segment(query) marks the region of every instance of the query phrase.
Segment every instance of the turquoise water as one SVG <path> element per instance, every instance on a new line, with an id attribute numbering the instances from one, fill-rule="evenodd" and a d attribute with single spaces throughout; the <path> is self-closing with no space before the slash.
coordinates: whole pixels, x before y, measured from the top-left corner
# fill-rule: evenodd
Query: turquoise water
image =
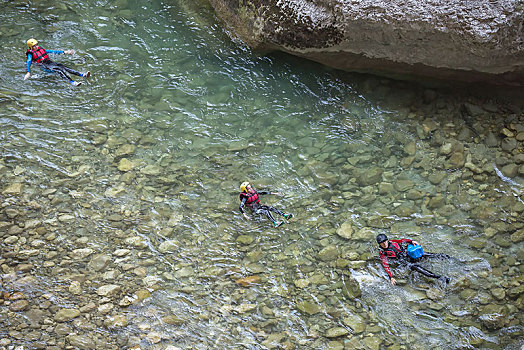
<path id="1" fill-rule="evenodd" d="M 501 145 L 500 126 L 504 125 L 516 135 L 523 120 L 519 90 L 478 95 L 447 87 L 430 87 L 371 76 L 344 73 L 282 54 L 261 55 L 230 39 L 209 10 L 188 2 L 90 1 L 31 4 L 16 1 L 4 4 L 0 14 L 0 35 L 3 45 L 0 69 L 0 165 L 2 200 L 0 244 L 4 292 L 23 292 L 30 305 L 24 311 L 8 310 L 13 300 L 2 303 L 0 339 L 11 345 L 80 346 L 104 348 L 273 348 L 394 348 L 519 348 L 522 344 L 522 242 L 512 237 L 523 225 L 522 174 L 509 178 L 495 171 L 517 161 L 523 143 L 508 151 L 484 143 L 492 130 Z M 379 263 L 374 238 L 377 233 L 416 237 L 428 251 L 447 252 L 461 261 L 432 262 L 428 267 L 453 279 L 449 286 L 395 269 L 402 283 L 390 286 Z M 93 75 L 77 88 L 33 67 L 31 80 L 23 81 L 25 41 L 33 35 L 46 49 L 76 49 L 76 55 L 55 57 L 57 61 Z M 258 188 L 281 192 L 284 196 L 264 196 L 263 201 L 296 216 L 277 230 L 265 219 L 245 221 L 238 211 L 238 185 L 248 179 Z M 477 172 L 462 165 L 452 166 L 440 147 L 448 142 L 485 170 Z M 82 313 L 69 322 L 56 321 L 55 314 L 63 308 L 79 309 Z M 348 297 L 343 281 L 358 280 L 362 295 Z M 483 107 L 480 116 L 468 116 L 461 112 L 465 102 Z M 349 240 L 335 234 L 347 220 L 356 233 Z M 258 275 L 261 281 L 248 287 L 239 286 L 238 279 Z M 115 295 L 101 295 L 99 287 L 111 284 L 121 287 Z M 97 256 L 111 257 L 100 269 L 93 267 Z M 23 190 L 15 195 L 5 188 L 22 182 Z M 338 327 L 341 334 L 336 338 L 328 331 Z M 132 169 L 119 168 L 127 158 Z M 441 173 L 442 181 L 431 179 Z M 82 291 L 74 293 L 76 282 Z"/>

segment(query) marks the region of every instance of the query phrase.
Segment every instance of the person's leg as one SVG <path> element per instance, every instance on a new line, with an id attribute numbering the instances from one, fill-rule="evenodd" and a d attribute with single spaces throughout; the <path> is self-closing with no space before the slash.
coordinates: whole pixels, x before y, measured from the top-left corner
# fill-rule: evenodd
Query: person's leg
<path id="1" fill-rule="evenodd" d="M 289 219 L 294 215 L 290 214 L 286 214 L 281 211 L 277 208 L 269 206 L 268 207 L 269 210 L 274 212 L 287 219 Z"/>
<path id="2" fill-rule="evenodd" d="M 48 68 L 70 83 L 74 82 L 74 81 L 71 77 L 66 74 L 66 72 L 61 69 L 58 65 L 53 65 L 55 66 L 49 66 Z"/>
<path id="3" fill-rule="evenodd" d="M 434 278 L 437 279 L 441 278 L 441 276 L 437 275 L 430 271 L 417 264 L 410 264 L 410 268 L 412 271 L 416 271 L 428 277 Z"/>
<path id="4" fill-rule="evenodd" d="M 58 63 L 57 66 L 61 68 L 63 70 L 72 74 L 83 77 L 84 75 L 84 74 L 68 67 L 60 63 Z"/>
<path id="5" fill-rule="evenodd" d="M 424 252 L 423 256 L 417 260 L 434 259 L 451 259 L 451 256 L 441 253 L 428 253 Z"/>
<path id="6" fill-rule="evenodd" d="M 262 206 L 261 206 L 257 209 L 256 210 L 256 214 L 263 214 L 267 216 L 269 220 L 273 221 L 271 222 L 276 222 L 275 218 L 272 215 L 268 207 L 264 205 Z"/>

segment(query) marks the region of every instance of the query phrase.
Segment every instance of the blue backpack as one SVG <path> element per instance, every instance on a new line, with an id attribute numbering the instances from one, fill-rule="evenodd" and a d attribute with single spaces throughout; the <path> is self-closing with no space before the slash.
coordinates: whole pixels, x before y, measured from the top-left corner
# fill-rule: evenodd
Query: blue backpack
<path id="1" fill-rule="evenodd" d="M 413 259 L 417 259 L 423 256 L 424 253 L 421 245 L 417 245 L 409 244 L 407 247 L 407 253 L 409 257 Z"/>

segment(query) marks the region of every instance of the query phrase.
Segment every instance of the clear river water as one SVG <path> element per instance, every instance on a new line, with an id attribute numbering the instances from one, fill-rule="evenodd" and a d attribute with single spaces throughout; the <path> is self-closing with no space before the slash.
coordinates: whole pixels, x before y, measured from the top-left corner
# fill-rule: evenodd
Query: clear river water
<path id="1" fill-rule="evenodd" d="M 254 52 L 229 36 L 208 8 L 190 1 L 96 0 L 32 1 L 3 1 L 0 11 L 0 262 L 0 349 L 363 349 L 520 349 L 524 344 L 524 242 L 524 141 L 523 93 L 521 89 L 400 81 L 369 75 L 342 72 L 284 54 Z M 392 287 L 379 260 L 375 236 L 381 232 L 392 238 L 414 238 L 429 252 L 448 253 L 452 258 L 421 263 L 435 273 L 450 277 L 450 283 L 427 278 L 398 265 L 391 270 L 399 283 Z M 32 36 L 48 49 L 75 49 L 75 54 L 50 57 L 82 72 L 92 71 L 77 88 L 33 65 L 31 78 L 24 81 L 26 40 Z M 265 217 L 243 218 L 239 211 L 239 184 L 249 180 L 255 188 L 283 194 L 261 196 L 261 201 L 295 216 L 276 229 Z"/>

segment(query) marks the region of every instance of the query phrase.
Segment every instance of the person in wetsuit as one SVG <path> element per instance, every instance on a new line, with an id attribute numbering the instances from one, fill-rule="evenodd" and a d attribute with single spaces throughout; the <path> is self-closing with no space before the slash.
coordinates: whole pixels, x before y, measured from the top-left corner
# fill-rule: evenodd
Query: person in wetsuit
<path id="1" fill-rule="evenodd" d="M 450 282 L 448 277 L 438 275 L 424 268 L 417 263 L 420 261 L 429 258 L 440 258 L 449 259 L 450 255 L 444 254 L 428 253 L 424 252 L 423 256 L 415 260 L 409 257 L 406 252 L 406 248 L 407 244 L 419 245 L 419 243 L 411 239 L 389 240 L 385 234 L 380 234 L 376 236 L 376 240 L 379 245 L 380 249 L 379 253 L 381 262 L 390 279 L 392 285 L 396 285 L 396 279 L 393 277 L 389 266 L 388 259 L 393 259 L 398 262 L 407 264 L 412 271 L 416 271 L 426 276 L 437 279 L 443 278 L 446 283 Z"/>
<path id="2" fill-rule="evenodd" d="M 54 62 L 49 59 L 48 53 L 59 54 L 73 54 L 74 50 L 68 50 L 64 51 L 60 50 L 46 50 L 38 45 L 37 39 L 30 38 L 27 42 L 28 49 L 26 53 L 27 58 L 26 61 L 27 72 L 23 79 L 26 80 L 30 77 L 30 68 L 32 63 L 35 63 L 41 66 L 44 70 L 56 73 L 71 84 L 77 86 L 82 84 L 74 80 L 66 73 L 70 73 L 82 77 L 90 77 L 90 71 L 84 74 L 65 66 L 62 64 Z"/>
<path id="3" fill-rule="evenodd" d="M 250 207 L 255 214 L 263 214 L 267 216 L 273 223 L 276 228 L 284 223 L 276 220 L 271 213 L 272 212 L 276 213 L 287 219 L 293 218 L 293 215 L 284 213 L 278 209 L 273 207 L 260 204 L 259 196 L 268 194 L 281 195 L 281 194 L 277 192 L 263 191 L 258 192 L 253 188 L 249 182 L 243 182 L 240 187 L 241 191 L 239 195 L 240 203 L 240 211 L 248 221 L 250 218 L 246 213 L 244 209 L 245 206 Z"/>

